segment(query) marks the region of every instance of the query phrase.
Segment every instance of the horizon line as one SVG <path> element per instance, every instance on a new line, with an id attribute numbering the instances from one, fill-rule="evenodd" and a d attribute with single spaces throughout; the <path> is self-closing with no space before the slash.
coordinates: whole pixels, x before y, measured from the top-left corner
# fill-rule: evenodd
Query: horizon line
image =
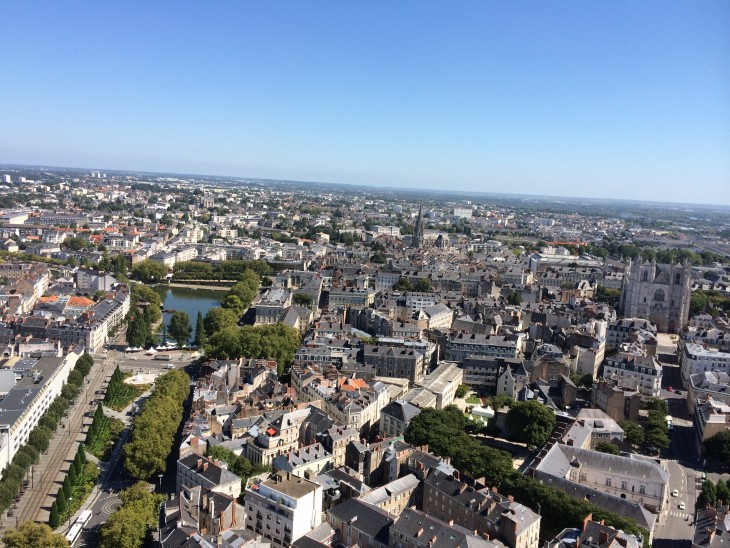
<path id="1" fill-rule="evenodd" d="M 701 202 L 673 202 L 661 200 L 656 201 L 625 198 L 591 197 L 572 195 L 543 195 L 514 192 L 490 192 L 475 190 L 446 190 L 437 188 L 417 187 L 403 187 L 373 183 L 359 183 L 314 181 L 291 179 L 281 179 L 262 177 L 255 177 L 236 175 L 229 175 L 190 173 L 110 168 L 99 168 L 60 166 L 56 166 L 41 164 L 24 164 L 0 163 L 0 167 L 47 169 L 84 171 L 102 171 L 112 173 L 131 173 L 164 176 L 168 175 L 184 177 L 223 179 L 243 179 L 249 181 L 258 181 L 278 183 L 290 183 L 343 186 L 357 188 L 412 192 L 433 192 L 441 194 L 455 193 L 462 195 L 514 197 L 548 200 L 562 199 L 594 201 L 621 202 L 627 202 L 635 204 L 685 206 L 703 206 L 707 208 L 713 208 L 730 209 L 730 204 L 713 204 Z"/>

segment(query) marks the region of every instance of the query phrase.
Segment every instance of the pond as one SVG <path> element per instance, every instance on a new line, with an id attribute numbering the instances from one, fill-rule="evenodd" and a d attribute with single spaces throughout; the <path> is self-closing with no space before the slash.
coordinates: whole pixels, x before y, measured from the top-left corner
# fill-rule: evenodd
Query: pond
<path id="1" fill-rule="evenodd" d="M 184 311 L 189 317 L 191 326 L 194 334 L 196 320 L 198 312 L 201 312 L 204 317 L 211 308 L 218 306 L 227 293 L 227 287 L 221 290 L 197 289 L 191 288 L 173 287 L 161 285 L 154 288 L 161 296 L 163 306 L 165 310 Z M 163 313 L 163 320 L 167 326 L 172 314 L 168 313 Z"/>

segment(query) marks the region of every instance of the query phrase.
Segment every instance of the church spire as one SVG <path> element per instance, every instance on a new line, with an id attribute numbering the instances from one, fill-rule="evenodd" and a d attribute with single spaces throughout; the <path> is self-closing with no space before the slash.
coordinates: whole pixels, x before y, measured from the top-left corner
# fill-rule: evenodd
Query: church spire
<path id="1" fill-rule="evenodd" d="M 412 248 L 420 248 L 423 244 L 423 221 L 422 206 L 419 205 L 419 209 L 418 214 L 416 221 L 412 238 Z"/>

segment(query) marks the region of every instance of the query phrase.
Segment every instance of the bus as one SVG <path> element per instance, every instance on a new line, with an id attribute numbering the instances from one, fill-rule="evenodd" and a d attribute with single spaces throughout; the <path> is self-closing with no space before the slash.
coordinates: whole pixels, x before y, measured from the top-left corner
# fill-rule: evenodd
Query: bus
<path id="1" fill-rule="evenodd" d="M 78 538 L 85 525 L 88 523 L 92 516 L 92 510 L 86 510 L 80 514 L 80 515 L 69 530 L 65 537 L 70 546 L 72 546 Z"/>

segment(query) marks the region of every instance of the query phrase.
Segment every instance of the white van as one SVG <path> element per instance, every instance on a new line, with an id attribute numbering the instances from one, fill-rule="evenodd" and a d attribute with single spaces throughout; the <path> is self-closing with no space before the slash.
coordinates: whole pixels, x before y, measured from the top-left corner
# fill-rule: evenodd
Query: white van
<path id="1" fill-rule="evenodd" d="M 175 369 L 175 365 L 171 363 L 168 363 L 165 365 L 166 369 L 170 370 Z"/>

